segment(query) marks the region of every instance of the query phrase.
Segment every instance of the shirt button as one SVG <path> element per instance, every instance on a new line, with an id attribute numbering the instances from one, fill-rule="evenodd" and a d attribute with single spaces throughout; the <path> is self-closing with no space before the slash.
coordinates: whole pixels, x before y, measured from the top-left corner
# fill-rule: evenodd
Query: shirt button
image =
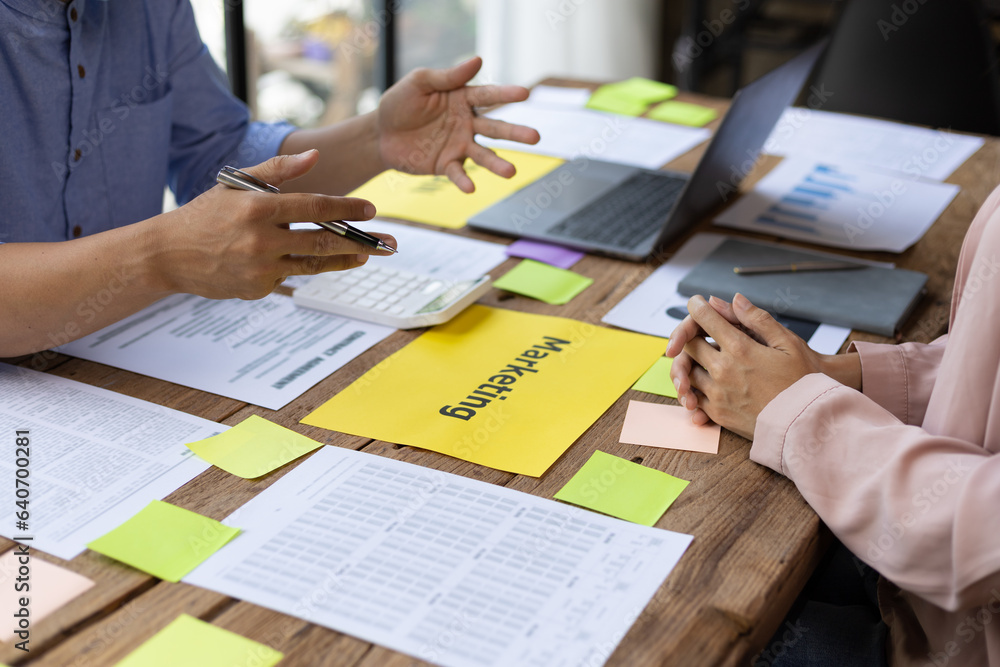
<path id="1" fill-rule="evenodd" d="M 78 14 L 77 10 L 74 6 L 70 11 L 70 16 L 71 20 L 75 22 L 78 18 Z"/>
<path id="2" fill-rule="evenodd" d="M 78 65 L 78 70 L 79 76 L 81 79 L 85 77 L 85 69 L 82 65 Z"/>
<path id="3" fill-rule="evenodd" d="M 77 225 L 73 227 L 72 233 L 74 238 L 78 238 L 82 235 L 82 230 L 81 226 Z"/>
<path id="4" fill-rule="evenodd" d="M 74 152 L 74 161 L 78 161 L 82 158 L 82 153 L 80 149 L 76 149 Z"/>

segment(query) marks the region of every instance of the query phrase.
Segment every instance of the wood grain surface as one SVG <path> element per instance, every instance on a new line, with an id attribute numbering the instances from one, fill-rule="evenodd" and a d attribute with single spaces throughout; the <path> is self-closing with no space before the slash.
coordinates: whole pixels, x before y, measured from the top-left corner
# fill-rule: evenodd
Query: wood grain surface
<path id="1" fill-rule="evenodd" d="M 550 498 L 598 448 L 691 481 L 690 485 L 656 526 L 694 535 L 692 545 L 609 659 L 608 665 L 747 665 L 775 630 L 831 540 L 828 532 L 788 480 L 748 460 L 749 442 L 724 430 L 718 456 L 619 444 L 618 437 L 629 399 L 675 404 L 674 400 L 628 390 L 540 479 L 504 473 L 431 452 L 353 436 L 299 424 L 300 419 L 362 375 L 368 368 L 413 340 L 421 331 L 397 332 L 357 358 L 281 410 L 273 411 L 102 365 L 51 353 L 12 360 L 16 363 L 231 425 L 255 413 L 331 446 L 352 448 Z M 91 578 L 97 585 L 48 618 L 31 626 L 31 652 L 26 654 L 8 645 L 0 646 L 0 661 L 13 665 L 90 666 L 112 665 L 184 612 L 276 648 L 287 655 L 281 665 L 378 667 L 427 664 L 305 621 L 188 585 L 163 582 L 88 550 L 70 562 L 38 555 Z M 928 291 L 899 338 L 926 342 L 946 332 L 954 273 L 962 239 L 975 213 L 1000 179 L 1000 141 L 988 139 L 986 145 L 947 180 L 963 186 L 959 195 L 921 241 L 903 254 L 861 253 L 861 257 L 890 261 L 929 273 Z M 525 312 L 557 315 L 595 324 L 685 240 L 688 234 L 646 263 L 632 263 L 587 255 L 573 270 L 594 279 L 594 285 L 565 306 L 553 306 L 493 289 L 479 303 Z M 167 501 L 221 520 L 308 457 L 255 481 L 244 480 L 212 468 L 167 497 Z M 668 165 L 678 170 L 691 171 L 703 146 Z M 778 158 L 764 157 L 743 189 L 776 165 Z M 680 98 L 726 110 L 726 101 L 684 94 Z M 462 228 L 454 233 L 504 243 L 509 240 Z M 892 342 L 869 334 L 853 333 L 852 340 Z M 499 276 L 519 260 L 509 259 L 492 275 Z M 0 538 L 0 551 L 11 548 L 12 542 Z M 695 231 L 707 231 L 712 225 L 704 220 Z"/>

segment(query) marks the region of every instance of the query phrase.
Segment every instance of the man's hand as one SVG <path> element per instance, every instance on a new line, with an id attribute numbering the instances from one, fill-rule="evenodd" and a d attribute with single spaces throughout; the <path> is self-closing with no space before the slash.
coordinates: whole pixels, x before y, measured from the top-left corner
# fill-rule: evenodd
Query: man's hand
<path id="1" fill-rule="evenodd" d="M 765 311 L 754 306 L 743 295 L 737 295 L 732 304 L 716 299 L 710 303 L 700 296 L 691 297 L 688 306 L 690 315 L 672 333 L 666 354 L 675 358 L 671 374 L 681 400 L 696 423 L 706 423 L 709 419 L 747 438 L 752 438 L 758 414 L 774 397 L 806 375 L 817 372 L 825 373 L 856 387 L 860 387 L 860 363 L 855 355 L 840 355 L 840 359 L 833 359 L 812 351 L 803 340 L 778 323 Z M 715 339 L 715 346 L 707 342 L 706 335 Z M 857 383 L 852 382 L 856 373 Z"/>
<path id="2" fill-rule="evenodd" d="M 385 166 L 409 173 L 445 175 L 463 191 L 470 194 L 475 186 L 462 167 L 468 157 L 478 164 L 507 179 L 515 174 L 514 166 L 474 141 L 474 134 L 532 144 L 540 140 L 537 131 L 527 127 L 510 124 L 477 115 L 476 108 L 521 101 L 527 98 L 529 92 L 521 86 L 466 86 L 483 64 L 478 56 L 450 69 L 440 70 L 419 69 L 412 72 L 385 92 L 377 112 L 377 126 L 380 156 Z"/>
<path id="3" fill-rule="evenodd" d="M 257 299 L 267 295 L 289 275 L 312 275 L 323 272 L 353 268 L 364 264 L 370 254 L 384 254 L 325 230 L 288 230 L 289 223 L 337 220 L 369 220 L 375 215 L 375 206 L 362 199 L 310 194 L 272 194 L 241 191 L 218 185 L 183 207 L 145 223 L 150 265 L 158 287 L 165 293 L 182 292 L 213 298 Z M 315 165 L 318 155 L 315 150 L 297 155 L 279 156 L 245 171 L 267 182 L 278 186 L 307 172 Z M 377 235 L 392 246 L 396 240 L 386 235 Z"/>

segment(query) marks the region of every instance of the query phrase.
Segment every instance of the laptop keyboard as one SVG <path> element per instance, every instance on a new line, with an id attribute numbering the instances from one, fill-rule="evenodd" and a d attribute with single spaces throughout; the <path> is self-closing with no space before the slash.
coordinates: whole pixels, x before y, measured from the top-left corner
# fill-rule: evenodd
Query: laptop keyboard
<path id="1" fill-rule="evenodd" d="M 632 249 L 662 226 L 679 193 L 689 179 L 664 174 L 660 175 L 647 172 L 638 172 L 596 200 L 548 230 L 547 234 Z"/>

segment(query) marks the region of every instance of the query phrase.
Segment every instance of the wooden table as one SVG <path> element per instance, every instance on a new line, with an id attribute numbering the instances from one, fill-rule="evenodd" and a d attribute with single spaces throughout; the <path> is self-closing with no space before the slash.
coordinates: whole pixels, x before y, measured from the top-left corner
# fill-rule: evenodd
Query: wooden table
<path id="1" fill-rule="evenodd" d="M 677 403 L 629 390 L 539 479 L 508 474 L 435 453 L 301 425 L 298 421 L 382 359 L 412 341 L 421 331 L 398 332 L 369 350 L 280 410 L 273 411 L 98 364 L 56 355 L 44 364 L 45 371 L 231 425 L 255 413 L 329 445 L 350 448 L 454 473 L 550 498 L 597 448 L 692 481 L 689 487 L 656 526 L 695 536 L 691 546 L 607 663 L 628 666 L 671 664 L 746 665 L 776 629 L 829 543 L 829 534 L 788 480 L 748 460 L 749 441 L 724 430 L 718 456 L 618 444 L 619 433 L 629 399 Z M 88 550 L 70 562 L 40 555 L 95 580 L 96 586 L 48 618 L 32 625 L 30 654 L 3 645 L 0 661 L 13 665 L 92 666 L 114 664 L 179 615 L 185 612 L 280 650 L 286 655 L 282 665 L 379 667 L 425 663 L 317 625 L 188 585 L 164 582 Z M 1000 179 L 1000 140 L 992 139 L 947 180 L 962 185 L 962 191 L 920 242 L 903 254 L 867 253 L 862 256 L 928 272 L 928 292 L 904 330 L 902 339 L 927 342 L 946 330 L 955 267 L 962 240 L 972 217 Z M 635 263 L 587 255 L 573 270 L 595 279 L 593 285 L 567 305 L 558 307 L 493 289 L 479 302 L 494 307 L 573 318 L 594 324 L 653 271 L 658 262 Z M 286 473 L 301 460 L 256 481 L 243 480 L 213 468 L 166 497 L 169 502 L 221 520 Z M 693 169 L 704 145 L 668 165 L 685 172 Z M 779 160 L 766 156 L 747 182 L 752 184 Z M 689 94 L 681 98 L 724 109 L 726 102 Z M 500 242 L 508 240 L 464 229 L 459 234 Z M 868 334 L 853 334 L 852 340 L 887 341 Z M 494 275 L 510 269 L 520 260 L 508 259 Z M 665 250 L 665 258 L 687 239 L 686 235 Z M 0 550 L 10 549 L 13 543 L 0 537 Z M 22 358 L 13 362 L 32 367 L 34 359 Z M 710 228 L 706 220 L 694 232 Z"/>

